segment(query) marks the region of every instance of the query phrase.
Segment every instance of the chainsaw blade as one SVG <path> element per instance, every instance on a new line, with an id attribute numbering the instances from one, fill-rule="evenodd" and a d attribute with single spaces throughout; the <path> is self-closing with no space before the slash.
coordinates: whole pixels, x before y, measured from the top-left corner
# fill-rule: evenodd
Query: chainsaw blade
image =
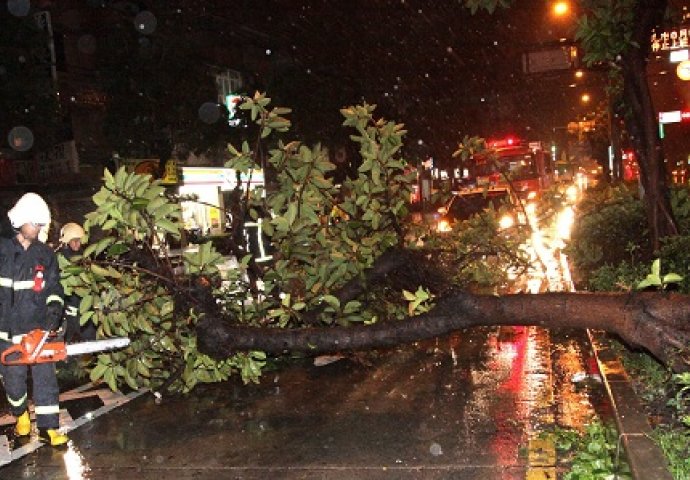
<path id="1" fill-rule="evenodd" d="M 109 339 L 82 342 L 66 345 L 66 352 L 68 356 L 80 355 L 121 348 L 128 346 L 130 342 L 130 339 L 126 337 L 118 337 Z"/>

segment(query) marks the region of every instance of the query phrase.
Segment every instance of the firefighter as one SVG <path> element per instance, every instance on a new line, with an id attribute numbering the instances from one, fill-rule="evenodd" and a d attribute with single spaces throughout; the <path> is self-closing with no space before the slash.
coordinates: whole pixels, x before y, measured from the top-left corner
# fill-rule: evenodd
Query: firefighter
<path id="1" fill-rule="evenodd" d="M 80 327 L 79 310 L 79 306 L 82 298 L 77 295 L 73 294 L 65 297 L 64 328 L 64 338 L 66 342 L 87 341 L 96 339 L 96 327 L 93 321 L 89 321 L 84 325 Z M 60 236 L 59 238 L 60 246 L 57 253 L 62 255 L 67 259 L 83 254 L 82 242 L 86 233 L 78 223 L 71 222 L 64 225 L 60 231 Z"/>
<path id="2" fill-rule="evenodd" d="M 38 238 L 46 235 L 51 221 L 49 207 L 40 195 L 33 193 L 27 193 L 21 197 L 7 213 L 13 230 L 13 236 L 0 238 L 0 351 L 4 351 L 20 340 L 23 335 L 35 329 L 51 331 L 59 328 L 63 311 L 63 291 L 61 286 L 59 269 L 55 253 Z M 65 445 L 69 438 L 59 431 L 59 392 L 55 364 L 51 362 L 28 365 L 0 365 L 0 370 L 11 413 L 16 417 L 15 434 L 21 438 L 31 434 L 31 423 L 28 408 L 28 371 L 31 367 L 33 402 L 39 438 L 53 446 Z"/>

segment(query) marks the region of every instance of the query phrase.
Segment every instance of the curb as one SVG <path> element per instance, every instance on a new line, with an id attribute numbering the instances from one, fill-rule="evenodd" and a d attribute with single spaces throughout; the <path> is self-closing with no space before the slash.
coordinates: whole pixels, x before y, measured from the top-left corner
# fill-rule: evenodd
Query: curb
<path id="1" fill-rule="evenodd" d="M 643 407 L 632 387 L 630 380 L 619 358 L 604 342 L 605 333 L 601 331 L 587 330 L 595 357 L 610 399 L 619 435 L 619 446 L 623 445 L 633 478 L 637 480 L 673 480 L 663 453 L 651 438 L 652 430 Z"/>

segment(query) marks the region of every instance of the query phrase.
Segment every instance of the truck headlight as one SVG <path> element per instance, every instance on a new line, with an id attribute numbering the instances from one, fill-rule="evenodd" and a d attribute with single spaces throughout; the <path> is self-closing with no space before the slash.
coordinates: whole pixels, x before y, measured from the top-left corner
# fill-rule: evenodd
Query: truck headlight
<path id="1" fill-rule="evenodd" d="M 502 229 L 506 229 L 511 228 L 514 224 L 514 219 L 512 215 L 503 215 L 499 220 L 499 227 Z"/>

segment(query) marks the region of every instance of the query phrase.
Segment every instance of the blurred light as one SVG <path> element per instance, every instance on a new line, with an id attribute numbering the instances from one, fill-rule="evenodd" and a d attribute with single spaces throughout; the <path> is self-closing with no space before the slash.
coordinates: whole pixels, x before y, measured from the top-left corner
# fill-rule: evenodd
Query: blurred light
<path id="1" fill-rule="evenodd" d="M 578 79 L 583 77 L 584 76 L 584 72 L 581 70 L 577 70 L 575 73 L 575 77 L 578 78 Z"/>
<path id="2" fill-rule="evenodd" d="M 442 233 L 448 232 L 452 231 L 450 224 L 447 220 L 440 220 L 437 225 L 437 232 Z"/>
<path id="3" fill-rule="evenodd" d="M 571 231 L 574 220 L 574 213 L 572 208 L 568 207 L 561 212 L 558 216 L 557 221 L 557 225 L 556 227 L 559 238 L 564 239 L 570 238 Z"/>
<path id="4" fill-rule="evenodd" d="M 584 103 L 589 103 L 589 102 L 591 99 L 590 95 L 586 93 L 585 93 L 581 95 L 581 101 Z"/>
<path id="5" fill-rule="evenodd" d="M 676 63 L 686 61 L 690 59 L 688 49 L 683 49 L 681 50 L 675 50 L 670 52 L 669 61 L 672 63 Z"/>
<path id="6" fill-rule="evenodd" d="M 510 215 L 505 215 L 499 219 L 499 227 L 502 229 L 506 229 L 511 228 L 514 224 L 514 218 Z"/>
<path id="7" fill-rule="evenodd" d="M 686 60 L 681 62 L 677 65 L 676 72 L 677 76 L 682 80 L 686 81 L 690 80 L 690 61 Z"/>
<path id="8" fill-rule="evenodd" d="M 576 186 L 574 185 L 570 185 L 566 190 L 566 197 L 569 202 L 575 202 L 577 199 L 578 194 L 578 190 Z"/>
<path id="9" fill-rule="evenodd" d="M 560 0 L 554 3 L 552 7 L 552 12 L 553 10 L 554 15 L 559 16 L 559 17 L 564 16 L 569 13 L 570 8 L 569 4 L 565 1 Z"/>

